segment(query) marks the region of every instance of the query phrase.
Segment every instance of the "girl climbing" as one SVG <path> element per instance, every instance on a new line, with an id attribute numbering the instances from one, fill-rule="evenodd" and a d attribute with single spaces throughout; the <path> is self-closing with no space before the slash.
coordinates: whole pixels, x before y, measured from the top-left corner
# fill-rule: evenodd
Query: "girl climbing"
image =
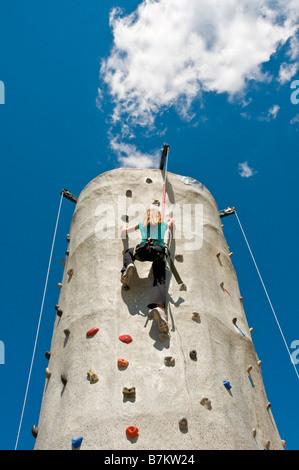
<path id="1" fill-rule="evenodd" d="M 136 226 L 128 227 L 127 225 L 121 226 L 122 234 L 127 234 L 140 229 L 142 240 L 135 248 L 130 248 L 124 252 L 124 264 L 121 273 L 121 281 L 124 286 L 128 287 L 131 278 L 135 269 L 134 262 L 136 259 L 141 262 L 148 261 L 152 262 L 153 275 L 154 277 L 153 285 L 148 304 L 149 312 L 157 321 L 159 330 L 164 333 L 168 333 L 169 329 L 167 314 L 165 310 L 166 304 L 166 275 L 165 248 L 164 238 L 166 230 L 172 228 L 174 223 L 174 219 L 169 219 L 168 223 L 162 222 L 161 213 L 156 209 L 148 209 L 142 220 Z"/>

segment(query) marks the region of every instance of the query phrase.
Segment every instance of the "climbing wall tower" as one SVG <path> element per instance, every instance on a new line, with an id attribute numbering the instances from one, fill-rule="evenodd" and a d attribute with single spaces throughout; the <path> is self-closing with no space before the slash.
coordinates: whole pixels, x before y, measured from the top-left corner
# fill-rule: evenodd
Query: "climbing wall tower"
<path id="1" fill-rule="evenodd" d="M 217 204 L 207 189 L 194 180 L 169 173 L 167 180 L 166 216 L 174 214 L 176 221 L 176 231 L 171 243 L 172 258 L 184 285 L 179 285 L 171 272 L 167 272 L 167 306 L 170 328 L 169 336 L 160 333 L 155 320 L 148 318 L 147 302 L 152 283 L 149 263 L 135 262 L 136 270 L 129 290 L 124 290 L 120 282 L 123 250 L 138 243 L 137 232 L 122 240 L 118 228 L 125 222 L 137 224 L 146 208 L 160 206 L 162 197 L 163 175 L 160 170 L 118 169 L 103 174 L 91 181 L 78 198 L 69 232 L 63 279 L 58 279 L 59 287 L 54 327 L 40 416 L 36 434 L 35 449 L 68 449 L 79 446 L 83 449 L 133 450 L 220 449 L 283 449 L 263 383 L 260 362 L 254 347 L 230 253 L 223 232 Z M 130 336 L 131 343 L 120 340 Z"/>

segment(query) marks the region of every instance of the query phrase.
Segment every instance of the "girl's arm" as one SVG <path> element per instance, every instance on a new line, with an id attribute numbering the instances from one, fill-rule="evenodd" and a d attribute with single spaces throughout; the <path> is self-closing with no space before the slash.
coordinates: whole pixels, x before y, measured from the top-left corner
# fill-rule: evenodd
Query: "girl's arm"
<path id="1" fill-rule="evenodd" d="M 138 224 L 134 226 L 129 227 L 125 224 L 126 225 L 121 226 L 121 233 L 126 235 L 127 234 L 131 232 L 135 231 L 139 229 L 139 225 Z"/>

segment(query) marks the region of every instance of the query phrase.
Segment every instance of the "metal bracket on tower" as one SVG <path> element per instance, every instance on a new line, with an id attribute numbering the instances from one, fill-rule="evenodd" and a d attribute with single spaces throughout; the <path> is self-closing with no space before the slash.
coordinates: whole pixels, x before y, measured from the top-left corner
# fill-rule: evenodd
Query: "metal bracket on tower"
<path id="1" fill-rule="evenodd" d="M 235 208 L 233 207 L 229 207 L 223 210 L 219 211 L 219 214 L 220 218 L 221 218 L 231 215 L 235 213 Z"/>
<path id="2" fill-rule="evenodd" d="M 75 203 L 77 203 L 78 198 L 73 195 L 69 190 L 63 189 L 60 194 L 64 196 L 67 199 Z"/>
<path id="3" fill-rule="evenodd" d="M 164 168 L 166 158 L 168 155 L 170 146 L 168 144 L 164 144 L 162 151 L 162 154 L 160 164 L 160 170 L 163 170 Z"/>

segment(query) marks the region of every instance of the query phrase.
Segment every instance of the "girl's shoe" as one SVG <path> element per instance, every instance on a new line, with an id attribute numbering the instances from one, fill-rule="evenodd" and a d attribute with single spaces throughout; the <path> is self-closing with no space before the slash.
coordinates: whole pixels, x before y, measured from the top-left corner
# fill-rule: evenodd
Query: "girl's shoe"
<path id="1" fill-rule="evenodd" d="M 169 327 L 167 319 L 167 316 L 165 312 L 162 308 L 158 307 L 153 308 L 149 313 L 151 317 L 153 314 L 154 319 L 157 320 L 158 324 L 158 328 L 161 333 L 168 333 L 169 331 Z"/>
<path id="2" fill-rule="evenodd" d="M 133 263 L 132 263 L 128 265 L 124 272 L 122 272 L 121 278 L 121 282 L 124 286 L 128 286 L 129 284 L 135 269 L 135 267 Z"/>

